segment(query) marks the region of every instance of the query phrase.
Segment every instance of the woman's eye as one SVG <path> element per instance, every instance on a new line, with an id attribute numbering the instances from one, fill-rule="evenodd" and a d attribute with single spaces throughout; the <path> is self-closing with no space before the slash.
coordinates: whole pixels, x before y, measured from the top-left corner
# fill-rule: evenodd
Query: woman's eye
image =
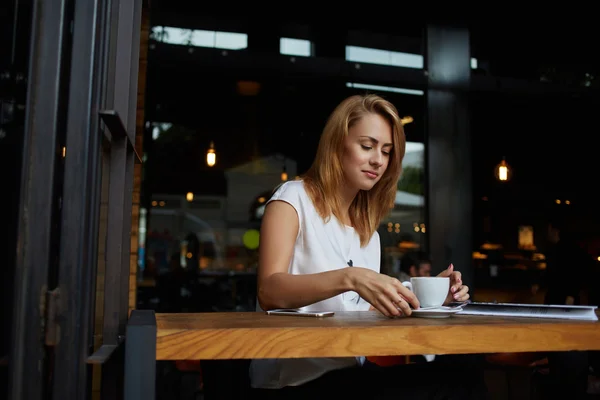
<path id="1" fill-rule="evenodd" d="M 373 148 L 368 146 L 362 145 L 360 146 L 365 150 L 369 150 Z"/>

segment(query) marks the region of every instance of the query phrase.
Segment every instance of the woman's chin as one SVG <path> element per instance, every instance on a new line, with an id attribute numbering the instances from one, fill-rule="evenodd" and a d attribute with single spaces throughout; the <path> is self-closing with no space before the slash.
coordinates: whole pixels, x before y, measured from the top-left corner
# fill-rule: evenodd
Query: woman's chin
<path id="1" fill-rule="evenodd" d="M 370 190 L 375 186 L 376 182 L 368 182 L 366 183 L 362 183 L 359 185 L 359 189 L 363 191 L 368 191 Z"/>

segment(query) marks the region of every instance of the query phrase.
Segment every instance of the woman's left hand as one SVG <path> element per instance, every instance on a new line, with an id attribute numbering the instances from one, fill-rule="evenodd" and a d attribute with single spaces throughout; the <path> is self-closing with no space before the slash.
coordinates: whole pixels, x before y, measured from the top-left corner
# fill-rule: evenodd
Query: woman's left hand
<path id="1" fill-rule="evenodd" d="M 440 273 L 438 277 L 450 277 L 450 287 L 448 295 L 444 303 L 446 305 L 452 302 L 462 302 L 467 300 L 471 297 L 468 292 L 469 290 L 468 286 L 463 285 L 460 272 L 454 270 L 453 264 L 450 264 L 448 268 Z"/>

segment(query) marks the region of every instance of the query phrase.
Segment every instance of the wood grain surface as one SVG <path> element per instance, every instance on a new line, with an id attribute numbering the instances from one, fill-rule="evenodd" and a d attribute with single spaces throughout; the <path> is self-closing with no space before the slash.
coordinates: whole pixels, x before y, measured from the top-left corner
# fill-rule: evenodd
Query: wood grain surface
<path id="1" fill-rule="evenodd" d="M 338 312 L 331 318 L 312 318 L 289 316 L 269 316 L 259 312 L 224 313 L 157 314 L 157 360 L 172 360 L 327 357 L 398 355 L 524 352 L 578 350 L 600 350 L 600 322 L 456 315 L 446 319 L 406 318 L 389 319 L 376 312 Z"/>

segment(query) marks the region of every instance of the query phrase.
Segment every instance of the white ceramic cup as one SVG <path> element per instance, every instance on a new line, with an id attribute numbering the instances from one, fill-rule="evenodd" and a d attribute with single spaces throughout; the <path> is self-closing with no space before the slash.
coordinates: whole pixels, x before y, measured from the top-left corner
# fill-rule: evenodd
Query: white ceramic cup
<path id="1" fill-rule="evenodd" d="M 409 282 L 402 282 L 403 285 L 413 291 L 419 301 L 421 308 L 430 308 L 442 306 L 447 297 L 450 286 L 450 281 L 449 277 L 412 277 Z"/>

